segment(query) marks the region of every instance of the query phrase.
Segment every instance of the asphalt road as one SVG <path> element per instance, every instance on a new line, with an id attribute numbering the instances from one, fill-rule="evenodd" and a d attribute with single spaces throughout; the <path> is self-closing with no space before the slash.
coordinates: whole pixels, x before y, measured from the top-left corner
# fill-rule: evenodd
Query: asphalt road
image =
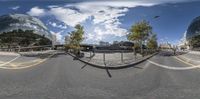
<path id="1" fill-rule="evenodd" d="M 200 69 L 182 70 L 173 70 L 160 67 L 153 64 L 147 61 L 140 64 L 136 66 L 130 68 L 118 70 L 110 70 L 98 69 L 84 64 L 74 59 L 69 55 L 61 54 L 62 55 L 57 55 L 42 63 L 36 66 L 24 69 L 16 70 L 12 70 L 0 69 L 0 99 L 200 99 Z M 188 67 L 188 65 L 177 60 L 168 52 L 162 52 L 157 55 L 150 59 L 150 60 L 163 65 L 178 67 Z"/>

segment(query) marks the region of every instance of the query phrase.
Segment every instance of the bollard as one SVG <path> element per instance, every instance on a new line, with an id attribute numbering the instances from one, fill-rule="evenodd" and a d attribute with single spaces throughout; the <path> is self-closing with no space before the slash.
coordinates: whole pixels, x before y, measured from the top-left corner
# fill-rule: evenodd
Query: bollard
<path id="1" fill-rule="evenodd" d="M 105 51 L 103 54 L 103 59 L 105 65 Z"/>
<path id="2" fill-rule="evenodd" d="M 121 61 L 123 64 L 123 51 L 121 51 Z"/>

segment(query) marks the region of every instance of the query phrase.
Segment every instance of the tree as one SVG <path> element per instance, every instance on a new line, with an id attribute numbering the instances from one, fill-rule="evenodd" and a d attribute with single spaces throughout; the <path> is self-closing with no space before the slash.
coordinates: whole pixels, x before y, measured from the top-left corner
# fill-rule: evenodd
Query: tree
<path id="1" fill-rule="evenodd" d="M 158 35 L 155 34 L 151 35 L 147 42 L 147 47 L 150 49 L 157 49 L 158 45 L 157 40 L 157 36 Z"/>
<path id="2" fill-rule="evenodd" d="M 1 39 L 0 40 L 0 49 L 3 45 Z"/>
<path id="3" fill-rule="evenodd" d="M 50 45 L 51 43 L 51 41 L 43 35 L 43 36 L 36 34 L 35 34 L 33 30 L 24 30 L 26 31 L 19 29 L 17 30 L 15 30 L 1 33 L 0 36 L 1 43 L 5 46 L 11 45 L 14 46 L 20 46 L 24 47 L 28 46 L 32 46 L 36 44 L 39 45 Z M 42 40 L 38 43 L 38 39 Z"/>
<path id="4" fill-rule="evenodd" d="M 70 34 L 70 44 L 69 44 L 71 49 L 74 49 L 75 54 L 78 54 L 80 51 L 80 43 L 85 39 L 83 38 L 84 32 L 84 27 L 79 24 L 75 26 L 75 29 L 77 30 L 72 31 Z"/>
<path id="5" fill-rule="evenodd" d="M 148 38 L 151 33 L 152 35 L 152 28 L 148 22 L 144 20 L 140 22 L 138 22 L 135 24 L 131 26 L 130 33 L 128 35 L 127 39 L 131 41 L 135 41 L 133 42 L 138 43 L 134 45 L 139 45 L 140 47 L 140 51 L 143 56 L 143 47 L 144 43 Z"/>
<path id="6" fill-rule="evenodd" d="M 167 43 L 170 48 L 173 52 L 173 53 L 175 56 L 178 48 L 178 47 L 174 45 L 174 46 L 169 43 Z"/>

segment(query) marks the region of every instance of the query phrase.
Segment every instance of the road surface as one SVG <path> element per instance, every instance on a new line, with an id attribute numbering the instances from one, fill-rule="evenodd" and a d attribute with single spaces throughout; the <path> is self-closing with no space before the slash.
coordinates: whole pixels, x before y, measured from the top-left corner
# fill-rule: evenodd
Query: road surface
<path id="1" fill-rule="evenodd" d="M 136 66 L 130 68 L 117 70 L 107 70 L 95 68 L 84 64 L 78 61 L 73 59 L 71 56 L 63 54 L 55 55 L 55 56 L 40 64 L 32 67 L 23 69 L 15 70 L 0 69 L 0 99 L 200 99 L 200 72 L 199 68 L 184 70 L 166 69 L 151 63 L 148 61 L 142 63 Z M 170 52 L 162 52 L 150 59 L 150 61 L 160 64 L 168 66 L 181 67 L 189 67 L 189 65 L 182 62 L 173 57 Z"/>

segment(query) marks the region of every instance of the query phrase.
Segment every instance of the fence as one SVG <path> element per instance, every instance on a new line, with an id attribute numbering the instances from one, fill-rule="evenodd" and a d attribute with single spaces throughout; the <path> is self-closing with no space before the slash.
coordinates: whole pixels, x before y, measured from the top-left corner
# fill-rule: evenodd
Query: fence
<path id="1" fill-rule="evenodd" d="M 142 59 L 143 57 L 141 54 L 137 53 L 137 54 L 132 50 L 97 50 L 93 51 L 88 51 L 86 52 L 82 51 L 83 54 L 84 52 L 84 58 L 82 59 L 86 59 L 86 60 L 96 64 L 105 65 L 105 64 L 112 65 L 120 64 L 124 64 L 136 61 L 139 59 Z M 144 57 L 152 53 L 154 52 L 149 50 L 144 50 L 144 52 L 145 56 Z"/>

